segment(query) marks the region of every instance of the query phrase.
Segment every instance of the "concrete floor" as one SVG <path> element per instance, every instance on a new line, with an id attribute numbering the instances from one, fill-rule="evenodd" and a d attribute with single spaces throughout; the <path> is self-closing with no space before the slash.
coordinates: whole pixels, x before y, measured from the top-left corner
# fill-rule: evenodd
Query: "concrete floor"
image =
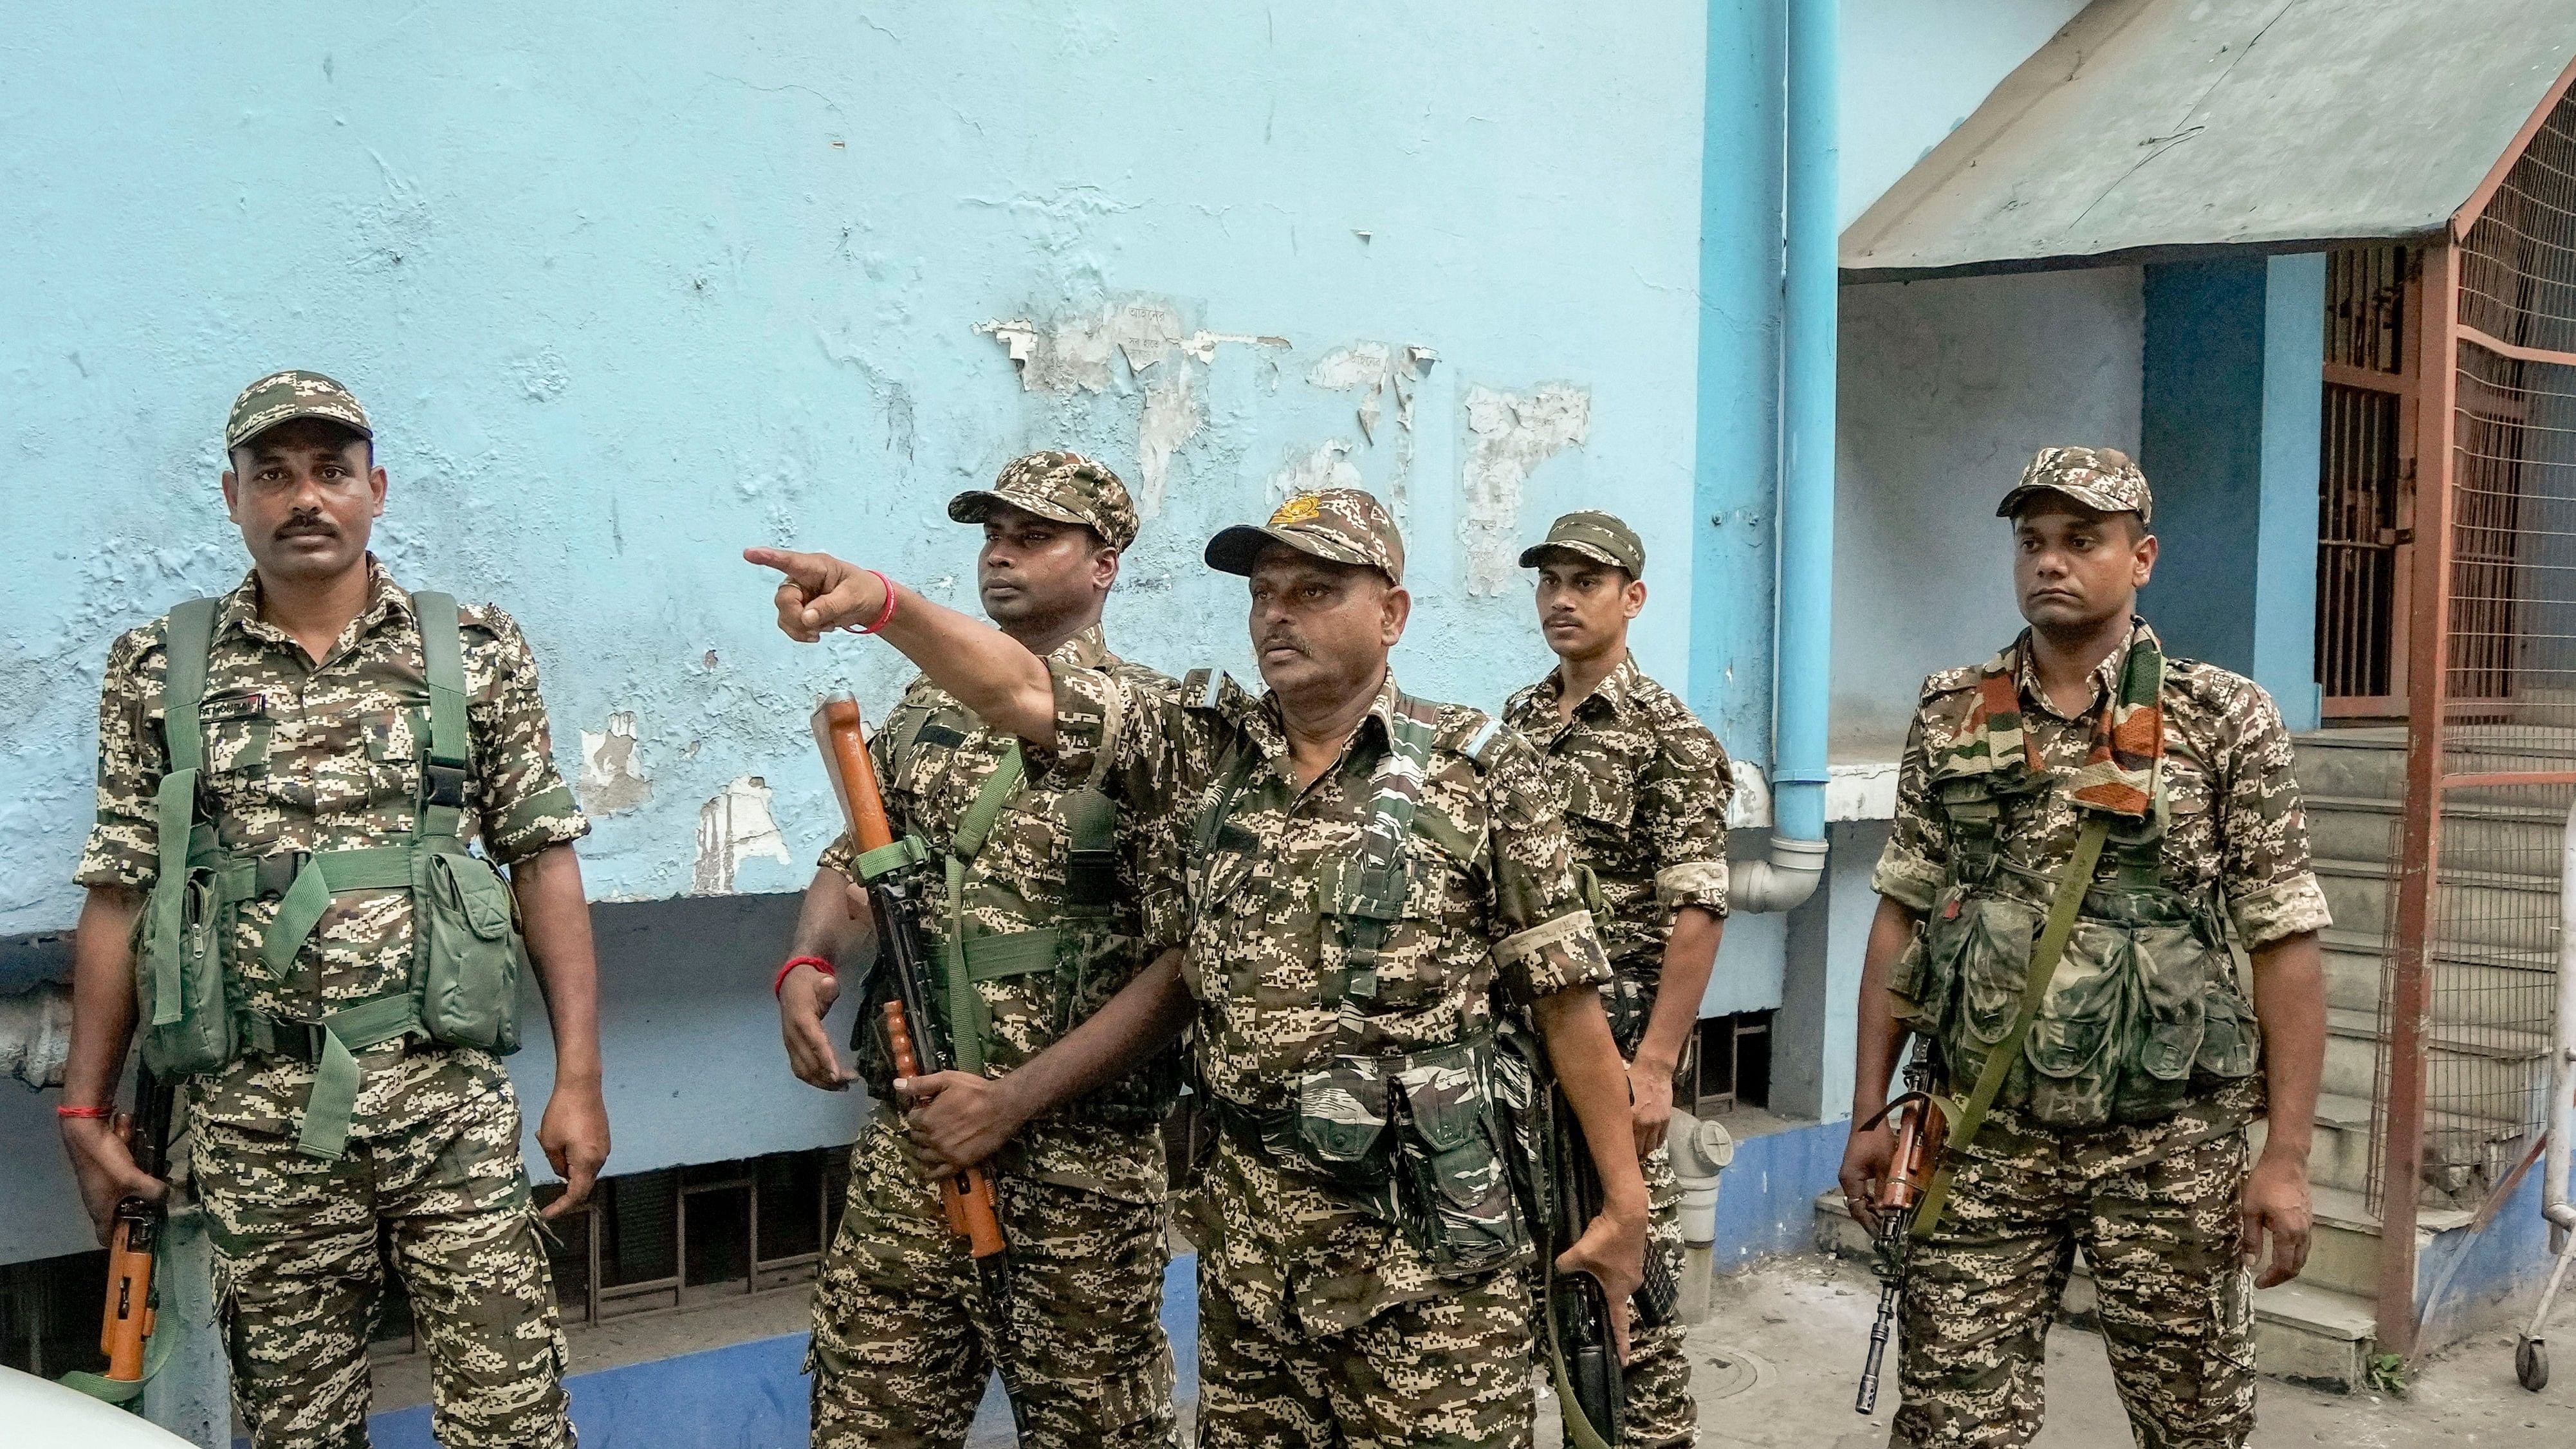
<path id="1" fill-rule="evenodd" d="M 1781 1259 L 1716 1285 L 1714 1316 L 1691 1334 L 1704 1446 L 1798 1446 L 1802 1449 L 1874 1449 L 1885 1442 L 1896 1399 L 1892 1363 L 1877 1414 L 1864 1421 L 1852 1412 L 1852 1400 L 1876 1304 L 1877 1286 L 1864 1267 L 1814 1256 Z M 2259 1390 L 2255 1449 L 2326 1443 L 2346 1449 L 2390 1449 L 2439 1443 L 2523 1449 L 2566 1449 L 2576 1442 L 2576 1296 L 2563 1295 L 2552 1321 L 2559 1361 L 2550 1387 L 2535 1396 L 2513 1381 L 2511 1330 L 2481 1334 L 2424 1365 L 2408 1398 L 2329 1394 L 2265 1379 Z M 2036 1444 L 2042 1449 L 2103 1449 L 2133 1442 L 2097 1336 L 2062 1325 L 2051 1333 L 2047 1365 L 2048 1421 Z"/>
<path id="2" fill-rule="evenodd" d="M 1810 1449 L 1873 1449 L 1884 1444 L 1896 1397 L 1892 1362 L 1877 1415 L 1863 1421 L 1850 1407 L 1876 1301 L 1876 1284 L 1861 1265 L 1803 1254 L 1716 1283 L 1712 1318 L 1691 1334 L 1702 1420 L 1701 1445 Z M 2332 1395 L 2266 1379 L 2259 1390 L 2255 1449 L 2326 1443 L 2344 1449 L 2402 1449 L 2438 1443 L 2517 1449 L 2567 1449 L 2576 1443 L 2576 1292 L 2563 1294 L 2551 1326 L 2558 1359 L 2552 1384 L 2541 1394 L 2526 1393 L 2513 1381 L 2511 1330 L 2489 1331 L 2425 1364 L 2409 1396 Z M 807 1298 L 802 1288 L 708 1302 L 677 1314 L 648 1315 L 571 1335 L 576 1374 L 804 1328 Z M 2062 1325 L 2051 1336 L 2047 1379 L 2050 1416 L 2038 1449 L 2108 1449 L 2132 1442 L 2097 1337 Z M 407 1357 L 376 1365 L 379 1409 L 426 1400 L 426 1362 Z M 1013 1441 L 998 1395 L 978 1422 L 971 1449 L 1006 1449 Z M 1559 1446 L 1552 1403 L 1541 1399 L 1540 1443 Z"/>

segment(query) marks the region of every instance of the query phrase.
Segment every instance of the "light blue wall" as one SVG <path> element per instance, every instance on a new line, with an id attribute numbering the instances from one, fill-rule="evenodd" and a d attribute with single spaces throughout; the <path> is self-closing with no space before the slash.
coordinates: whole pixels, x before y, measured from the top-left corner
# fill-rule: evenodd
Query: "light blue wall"
<path id="1" fill-rule="evenodd" d="M 1992 89 L 2086 6 L 2089 0 L 1841 0 L 1845 82 L 1841 95 L 1842 164 L 1839 211 L 1846 226 L 1983 103 Z"/>
<path id="2" fill-rule="evenodd" d="M 2164 550 L 2141 607 L 2173 650 L 2249 674 L 2273 694 L 2292 728 L 2314 728 L 2319 713 L 2313 654 L 2324 277 L 2323 256 L 2247 257 L 2147 267 L 2142 462 L 2156 491 L 2155 528 Z"/>
<path id="3" fill-rule="evenodd" d="M 733 552 L 766 540 L 835 546 L 956 596 L 972 543 L 941 505 L 1023 448 L 1068 441 L 1096 449 L 1138 483 L 1144 384 L 1188 371 L 1205 421 L 1179 443 L 1111 623 L 1126 650 L 1167 667 L 1242 663 L 1239 586 L 1202 570 L 1196 548 L 1219 523 L 1265 512 L 1282 468 L 1339 439 L 1358 478 L 1388 490 L 1404 472 L 1419 610 L 1398 664 L 1415 690 L 1492 704 L 1547 663 L 1513 568 L 1497 597 L 1469 597 L 1462 562 L 1471 390 L 1571 385 L 1590 399 L 1584 437 L 1537 463 L 1494 533 L 1504 546 L 1578 503 L 1619 509 L 1655 541 L 1688 537 L 1700 389 L 1704 56 L 1758 54 L 1762 8 L 1668 0 L 1628 7 L 1614 26 L 1539 0 L 1510 0 L 1426 21 L 1399 6 L 998 5 L 866 13 L 845 5 L 518 8 L 485 2 L 399 12 L 286 4 L 251 26 L 196 6 L 26 13 L 4 43 L 15 101 L 0 158 L 13 223 L 0 237 L 0 395 L 17 487 L 47 500 L 42 522 L 0 538 L 0 687 L 23 704 L 0 722 L 0 935 L 66 925 L 90 768 L 94 678 L 112 635 L 245 566 L 215 503 L 216 429 L 235 389 L 271 366 L 312 365 L 349 381 L 376 412 L 394 493 L 378 539 L 402 579 L 503 602 L 524 622 L 542 660 L 564 768 L 614 711 L 634 712 L 651 801 L 603 820 L 584 854 L 595 895 L 660 898 L 689 890 L 700 807 L 736 776 L 764 775 L 793 864 L 748 859 L 738 889 L 792 889 L 833 823 L 802 720 L 816 692 L 850 680 L 882 707 L 904 673 L 890 652 L 855 641 L 799 651 L 769 627 L 763 585 Z M 1285 340 L 1213 342 L 1210 362 L 1162 347 L 1104 361 L 1105 391 L 1032 392 L 983 322 L 1027 318 L 1042 329 L 1136 298 L 1170 307 L 1182 329 Z M 1308 380 L 1333 349 L 1367 341 L 1436 351 L 1409 410 L 1381 394 L 1371 444 L 1358 419 L 1365 397 Z M 1665 548 L 1639 648 L 1650 671 L 1684 677 L 1691 549 Z M 1720 416 L 1730 436 L 1767 437 L 1770 401 L 1753 366 Z M 1718 626 L 1758 636 L 1768 620 L 1747 608 Z M 1736 265 L 1758 279 L 1773 258 L 1751 246 Z"/>

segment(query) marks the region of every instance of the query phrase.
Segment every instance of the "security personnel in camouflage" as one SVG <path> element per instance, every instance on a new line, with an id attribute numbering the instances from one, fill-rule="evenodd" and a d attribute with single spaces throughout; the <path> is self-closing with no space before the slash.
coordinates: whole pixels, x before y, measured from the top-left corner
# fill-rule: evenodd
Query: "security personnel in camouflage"
<path id="1" fill-rule="evenodd" d="M 520 1149 L 520 1109 L 498 1056 L 516 1048 L 519 974 L 534 964 L 554 1026 L 558 1075 L 538 1138 L 569 1187 L 548 1215 L 578 1208 L 606 1155 L 587 913 L 572 843 L 588 830 L 554 765 L 533 654 L 506 613 L 399 588 L 365 548 L 387 488 L 364 409 L 335 381 L 289 371 L 254 381 L 232 408 L 222 491 L 256 564 L 239 588 L 126 633 L 111 647 L 101 691 L 97 818 L 77 875 L 90 894 L 81 922 L 65 1136 L 94 1217 L 124 1191 L 156 1191 L 102 1122 L 69 1114 L 109 1100 L 142 999 L 146 1064 L 186 1081 L 194 1182 L 210 1219 L 235 1395 L 256 1449 L 363 1445 L 382 1233 L 432 1358 L 434 1433 L 448 1446 L 568 1446 L 562 1339 Z"/>
<path id="2" fill-rule="evenodd" d="M 2026 1444 L 2041 1426 L 2043 1339 L 2079 1246 L 2092 1268 L 2108 1357 L 2139 1443 L 2157 1449 L 2242 1445 L 2254 1419 L 2250 1290 L 2289 1280 L 2303 1263 L 2309 1226 L 2307 1157 L 2322 1058 L 2324 1006 L 2316 933 L 2330 922 L 2310 860 L 2289 736 L 2269 696 L 2249 679 L 2201 662 L 2170 658 L 2132 606 L 2156 559 L 2147 480 L 2124 455 L 2108 449 L 2044 449 L 1997 510 L 2014 524 L 2017 593 L 2030 630 L 1986 665 L 1931 675 L 1903 757 L 1894 830 L 1873 879 L 1882 899 L 1865 958 L 1853 1133 L 1841 1180 L 1863 1221 L 1892 1145 L 1884 1128 L 1858 1130 L 1880 1110 L 1904 1035 L 1931 1053 L 1955 1113 L 1946 1167 L 1920 1207 L 1905 1257 L 1898 1445 Z M 2269 1111 L 2262 1159 L 2248 1168 L 2248 1124 Z"/>
<path id="3" fill-rule="evenodd" d="M 1630 1137 L 1624 1077 L 1599 1001 L 1608 966 L 1579 895 L 1552 792 L 1527 744 L 1478 711 L 1417 700 L 1397 687 L 1385 661 L 1409 614 L 1400 537 L 1376 499 L 1352 489 L 1289 498 L 1265 526 L 1226 529 L 1207 548 L 1210 566 L 1250 578 L 1252 640 L 1269 692 L 1258 696 L 1202 670 L 1175 697 L 1138 690 L 1109 673 L 1050 662 L 899 587 L 883 634 L 992 722 L 1049 756 L 1058 778 L 1097 778 L 1123 806 L 1152 811 L 1188 844 L 1187 965 L 1157 966 L 1028 1068 L 1071 1092 L 1195 1021 L 1197 1076 L 1223 1129 L 1191 1208 L 1200 1250 L 1201 1445 L 1528 1444 L 1531 1434 L 1528 1234 L 1513 1205 L 1491 1038 L 1498 1014 L 1531 1019 L 1593 1144 L 1607 1209 L 1557 1266 L 1597 1274 L 1620 1304 L 1639 1284 L 1646 1199 Z M 798 639 L 885 613 L 889 592 L 874 575 L 823 555 L 751 554 L 789 577 L 777 596 L 782 628 Z M 935 1161 L 974 1161 L 971 1113 L 940 1120 L 924 1111 Z"/>
<path id="4" fill-rule="evenodd" d="M 1168 1255 L 1161 1123 L 1177 1094 L 1178 1053 L 1168 1050 L 1078 1101 L 1015 1124 L 993 1167 L 1014 1286 L 1008 1322 L 993 1322 L 964 1249 L 907 1157 L 881 1010 L 892 988 L 882 971 L 871 975 L 857 1070 L 879 1105 L 853 1148 L 848 1200 L 817 1287 L 808 1371 L 813 1375 L 813 1443 L 821 1448 L 961 1445 L 991 1372 L 998 1366 L 1027 1446 L 1166 1445 L 1176 1442 L 1172 1355 L 1159 1316 Z M 991 730 L 937 684 L 917 676 L 870 742 L 893 830 L 919 838 L 946 868 L 927 893 L 925 945 L 936 963 L 960 948 L 972 994 L 941 1002 L 943 1029 L 963 1073 L 1000 1083 L 1123 988 L 1177 935 L 1176 863 L 1151 853 L 1163 838 L 1087 782 L 1035 778 L 1017 739 Z M 1099 616 L 1139 522 L 1125 487 L 1109 468 L 1077 454 L 1050 450 L 1014 460 L 988 489 L 958 494 L 949 515 L 984 528 L 978 589 L 987 614 L 1030 650 L 1073 669 L 1103 671 L 1147 696 L 1172 688 L 1172 680 L 1107 650 Z M 780 999 L 791 1064 L 806 1081 L 833 1088 L 848 1082 L 821 1025 L 837 987 L 818 965 L 868 959 L 850 924 L 857 850 L 846 832 L 821 857 Z"/>
<path id="5" fill-rule="evenodd" d="M 1649 1249 L 1677 1279 L 1683 1251 L 1677 1186 L 1666 1141 L 1675 1070 L 1695 1023 L 1722 934 L 1727 885 L 1725 808 L 1734 788 L 1727 756 L 1714 736 L 1681 701 L 1642 672 L 1627 647 L 1628 626 L 1646 603 L 1643 542 L 1621 519 L 1601 511 L 1563 515 L 1518 561 L 1540 572 L 1536 596 L 1543 634 L 1561 662 L 1547 677 L 1510 697 L 1503 717 L 1535 745 L 1564 796 L 1567 832 L 1615 978 L 1604 991 L 1612 1032 L 1629 1064 L 1634 1129 L 1650 1199 Z M 1636 1328 L 1623 1374 L 1622 1442 L 1643 1449 L 1680 1449 L 1695 1442 L 1697 1419 L 1681 1322 Z"/>

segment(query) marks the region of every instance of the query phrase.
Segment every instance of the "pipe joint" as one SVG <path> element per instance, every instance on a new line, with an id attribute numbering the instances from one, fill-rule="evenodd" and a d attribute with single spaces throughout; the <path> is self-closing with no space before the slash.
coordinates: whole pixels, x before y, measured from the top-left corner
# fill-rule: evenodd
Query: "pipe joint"
<path id="1" fill-rule="evenodd" d="M 1768 859 L 1733 862 L 1730 866 L 1728 901 L 1730 912 L 1770 913 L 1792 910 L 1812 897 L 1821 879 L 1829 848 L 1823 839 L 1803 839 L 1775 834 L 1770 842 Z"/>

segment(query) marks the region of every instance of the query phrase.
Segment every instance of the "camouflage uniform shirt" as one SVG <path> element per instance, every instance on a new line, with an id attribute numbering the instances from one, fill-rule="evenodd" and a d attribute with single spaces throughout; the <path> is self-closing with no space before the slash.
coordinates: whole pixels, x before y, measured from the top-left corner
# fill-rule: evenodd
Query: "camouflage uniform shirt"
<path id="1" fill-rule="evenodd" d="M 1610 975 L 1581 896 L 1552 790 L 1528 744 L 1506 729 L 1477 757 L 1465 752 L 1487 723 L 1480 711 L 1443 705 L 1410 838 L 1407 896 L 1381 947 L 1375 996 L 1353 1022 L 1324 1000 L 1327 976 L 1343 968 L 1346 952 L 1321 886 L 1328 865 L 1353 855 L 1375 810 L 1373 775 L 1390 742 L 1389 722 L 1401 694 L 1391 674 L 1336 764 L 1301 791 L 1295 783 L 1279 705 L 1224 680 L 1198 700 L 1141 692 L 1108 674 L 1056 665 L 1058 771 L 1088 775 L 1107 740 L 1106 789 L 1137 809 L 1163 808 L 1165 825 L 1188 839 L 1224 792 L 1234 798 L 1211 842 L 1189 854 L 1186 982 L 1195 1000 L 1199 1079 L 1223 1109 L 1264 1114 L 1287 1108 L 1295 1080 L 1339 1055 L 1378 1056 L 1457 1042 L 1493 1026 L 1496 978 L 1522 1005 Z M 1249 1319 L 1268 1329 L 1293 1321 L 1318 1334 L 1356 1327 L 1387 1307 L 1450 1291 L 1431 1265 L 1397 1230 L 1318 1182 L 1237 1146 L 1229 1133 L 1194 1210 L 1217 1230 L 1202 1251 Z"/>
<path id="2" fill-rule="evenodd" d="M 206 777 L 223 848 L 250 856 L 395 844 L 415 832 L 429 706 L 414 602 L 370 556 L 368 602 L 318 665 L 287 631 L 260 618 L 260 585 L 255 571 L 218 607 L 202 704 Z M 461 607 L 471 749 L 467 809 L 458 829 L 506 866 L 587 834 L 588 826 L 554 764 L 534 657 L 514 621 L 496 607 Z M 149 889 L 158 869 L 155 791 L 168 765 L 162 728 L 166 617 L 120 636 L 110 651 L 101 690 L 97 815 L 77 872 L 79 883 Z M 299 1018 L 385 994 L 406 984 L 413 956 L 412 907 L 407 889 L 338 894 L 284 979 L 271 979 L 259 963 L 259 943 L 279 904 L 254 898 L 240 905 L 225 956 L 245 1009 Z M 352 1118 L 352 1137 L 391 1136 L 444 1114 L 464 1100 L 508 1089 L 500 1062 L 482 1051 L 387 1043 L 359 1054 L 365 1077 Z M 314 1069 L 293 1060 L 245 1056 L 220 1073 L 196 1079 L 192 1106 L 202 1119 L 258 1132 L 292 1132 Z"/>
<path id="3" fill-rule="evenodd" d="M 2324 894 L 2313 872 L 2290 735 L 2268 693 L 2242 675 L 2200 661 L 2167 658 L 2161 697 L 2165 720 L 2163 776 L 2169 814 L 2161 855 L 2164 882 L 2185 896 L 2216 896 L 2248 950 L 2331 924 Z M 1874 871 L 1873 889 L 1921 914 L 1930 912 L 1949 875 L 1949 844 L 1932 785 L 1933 764 L 1970 725 L 1980 670 L 1969 666 L 1927 677 L 1901 762 L 1892 835 Z M 2089 760 L 2097 715 L 2114 695 L 2128 651 L 2116 650 L 2094 670 L 2091 703 L 2071 718 L 2056 709 L 2036 676 L 2026 632 L 2011 650 L 2024 723 L 2042 766 L 2061 779 Z M 2078 813 L 2060 783 L 2036 809 L 2035 828 L 2003 832 L 1996 844 L 2000 862 L 2052 879 L 2070 862 L 2079 831 Z M 2259 1101 L 2260 1075 L 2225 1089 L 2250 1113 Z"/>
<path id="4" fill-rule="evenodd" d="M 1734 788 L 1728 757 L 1715 737 L 1678 698 L 1644 674 L 1630 654 L 1565 718 L 1558 717 L 1563 685 L 1556 672 L 1510 697 L 1503 716 L 1539 749 L 1565 796 L 1564 815 L 1574 857 L 1596 884 L 1595 919 L 1606 953 L 1622 981 L 1636 983 L 1641 1000 L 1635 1027 L 1651 1012 L 1664 949 L 1679 908 L 1694 905 L 1725 916 L 1727 884 L 1725 808 Z"/>
<path id="5" fill-rule="evenodd" d="M 1060 1003 L 1049 976 L 1011 977 L 975 983 L 990 1017 L 985 1071 L 995 1078 L 1022 1064 L 1094 1012 L 1179 937 L 1178 864 L 1155 853 L 1172 838 L 1134 808 L 1119 812 L 1119 889 L 1104 930 L 1088 940 L 1070 1002 Z M 919 836 L 937 861 L 1012 742 L 988 729 L 951 695 L 918 675 L 869 743 L 896 833 Z M 1057 788 L 1031 761 L 1028 778 L 1007 805 L 964 876 L 974 931 L 1006 933 L 1050 925 L 1063 917 L 1071 842 L 1056 804 L 1077 779 Z M 1086 1098 L 1028 1125 L 1003 1152 L 1003 1167 L 1043 1180 L 1132 1201 L 1159 1201 L 1166 1181 L 1158 1132 L 1098 1120 Z M 1111 654 L 1096 623 L 1060 646 L 1049 658 L 1069 668 L 1100 670 L 1147 697 L 1173 689 L 1169 677 Z M 934 956 L 954 916 L 942 870 L 923 874 L 923 920 Z M 856 845 L 846 831 L 822 854 L 820 865 L 857 880 Z M 1139 1070 L 1169 1074 L 1171 1063 L 1152 1063 Z"/>

